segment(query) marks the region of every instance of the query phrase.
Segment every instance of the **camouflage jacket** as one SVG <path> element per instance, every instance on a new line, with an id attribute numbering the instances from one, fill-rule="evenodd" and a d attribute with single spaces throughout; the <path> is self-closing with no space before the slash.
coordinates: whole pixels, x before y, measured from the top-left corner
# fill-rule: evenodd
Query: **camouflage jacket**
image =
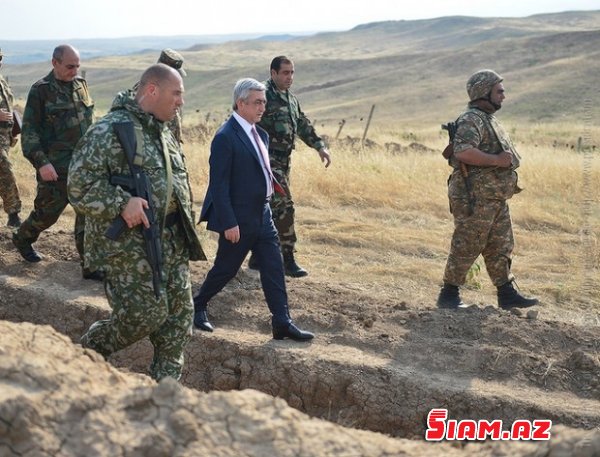
<path id="1" fill-rule="evenodd" d="M 14 99 L 13 94 L 6 80 L 0 75 L 0 109 L 4 109 L 12 113 Z M 0 135 L 8 135 L 12 127 L 12 122 L 0 122 Z"/>
<path id="2" fill-rule="evenodd" d="M 471 107 L 457 118 L 457 130 L 453 145 L 454 152 L 458 153 L 471 148 L 476 148 L 488 154 L 498 154 L 505 150 L 511 150 L 515 156 L 516 161 L 511 168 L 468 166 L 470 180 L 475 197 L 486 199 L 503 200 L 509 199 L 518 191 L 517 182 L 517 174 L 515 170 L 518 166 L 518 155 L 509 136 L 493 114 L 489 114 L 477 108 Z M 450 164 L 455 168 L 449 180 L 449 197 L 467 199 L 467 193 L 464 181 L 460 173 L 459 162 L 453 156 Z"/>
<path id="3" fill-rule="evenodd" d="M 142 168 L 150 182 L 154 206 L 161 225 L 170 202 L 167 202 L 168 184 L 162 144 L 164 139 L 171 162 L 172 176 L 172 193 L 171 201 L 175 200 L 185 233 L 190 260 L 206 260 L 205 256 L 196 233 L 192 209 L 191 192 L 185 160 L 180 147 L 166 125 L 141 109 L 128 91 L 119 94 L 109 113 L 92 126 L 76 147 L 69 169 L 68 182 L 69 199 L 75 210 L 86 216 L 85 263 L 91 268 L 102 268 L 105 258 L 143 248 L 143 239 L 139 226 L 126 230 L 117 241 L 112 241 L 103 235 L 132 196 L 126 189 L 110 184 L 111 175 L 131 175 L 125 154 L 113 130 L 112 123 L 131 121 L 135 116 L 141 124 L 143 137 Z"/>
<path id="4" fill-rule="evenodd" d="M 29 92 L 23 117 L 22 138 L 22 148 L 24 156 L 31 162 L 36 169 L 50 163 L 54 166 L 60 177 L 65 178 L 74 147 L 93 122 L 94 103 L 89 93 L 86 81 L 79 76 L 71 82 L 63 82 L 56 79 L 51 71 L 46 77 L 34 83 Z"/>
<path id="5" fill-rule="evenodd" d="M 324 147 L 325 143 L 317 134 L 314 128 L 309 120 L 302 111 L 298 99 L 288 90 L 284 92 L 279 91 L 271 78 L 263 84 L 267 86 L 266 95 L 267 101 L 266 108 L 259 125 L 268 132 L 270 139 L 269 153 L 273 151 L 282 154 L 290 154 L 295 145 L 295 137 L 297 136 L 310 147 L 318 150 Z"/>

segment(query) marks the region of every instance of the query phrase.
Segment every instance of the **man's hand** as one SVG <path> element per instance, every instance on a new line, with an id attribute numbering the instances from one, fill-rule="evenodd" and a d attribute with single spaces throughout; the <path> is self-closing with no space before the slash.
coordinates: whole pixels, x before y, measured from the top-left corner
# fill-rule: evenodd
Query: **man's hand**
<path id="1" fill-rule="evenodd" d="M 41 166 L 38 171 L 43 181 L 57 181 L 58 179 L 58 175 L 54 167 L 51 163 Z"/>
<path id="2" fill-rule="evenodd" d="M 513 156 L 512 152 L 508 151 L 504 151 L 499 154 L 495 156 L 497 160 L 496 166 L 500 167 L 505 168 L 511 167 L 512 163 Z"/>
<path id="3" fill-rule="evenodd" d="M 0 109 L 0 121 L 5 122 L 12 122 L 13 120 L 13 113 L 8 111 L 5 109 Z"/>
<path id="4" fill-rule="evenodd" d="M 224 233 L 225 238 L 232 243 L 238 243 L 240 239 L 240 233 L 239 226 L 235 226 L 235 227 L 225 230 Z"/>
<path id="5" fill-rule="evenodd" d="M 331 161 L 331 156 L 327 148 L 323 146 L 318 152 L 322 162 L 325 162 L 325 168 L 326 168 L 330 165 Z"/>
<path id="6" fill-rule="evenodd" d="M 144 199 L 139 197 L 131 197 L 123 210 L 122 209 L 121 215 L 127 224 L 128 228 L 132 228 L 140 224 L 143 224 L 145 228 L 149 228 L 150 224 L 144 210 L 149 208 L 148 202 Z"/>

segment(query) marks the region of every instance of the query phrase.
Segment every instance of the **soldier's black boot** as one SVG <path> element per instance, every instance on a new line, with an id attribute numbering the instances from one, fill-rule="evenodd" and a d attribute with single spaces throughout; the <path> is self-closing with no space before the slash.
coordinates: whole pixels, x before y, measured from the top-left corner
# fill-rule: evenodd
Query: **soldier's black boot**
<path id="1" fill-rule="evenodd" d="M 82 268 L 82 275 L 83 279 L 90 280 L 94 280 L 102 282 L 105 278 L 105 276 L 104 272 L 100 270 L 96 270 L 92 271 L 90 269 L 86 268 Z"/>
<path id="2" fill-rule="evenodd" d="M 297 264 L 294 258 L 293 253 L 284 253 L 283 256 L 284 265 L 285 273 L 288 276 L 297 278 L 307 276 L 308 272 Z"/>
<path id="3" fill-rule="evenodd" d="M 17 228 L 21 225 L 21 220 L 18 212 L 16 212 L 8 215 L 8 220 L 7 225 L 8 227 Z"/>
<path id="4" fill-rule="evenodd" d="M 29 262 L 34 263 L 41 261 L 44 257 L 32 247 L 31 243 L 23 242 L 20 241 L 17 236 L 18 232 L 14 232 L 12 238 L 13 245 L 16 247 L 23 259 Z"/>
<path id="5" fill-rule="evenodd" d="M 437 304 L 438 308 L 447 309 L 456 309 L 460 306 L 464 304 L 461 299 L 459 291 L 459 287 L 445 282 L 441 289 L 437 300 Z"/>
<path id="6" fill-rule="evenodd" d="M 497 288 L 497 295 L 499 307 L 506 310 L 513 308 L 527 308 L 538 304 L 539 300 L 536 298 L 527 298 L 521 295 L 514 287 L 512 281 L 510 281 Z"/>

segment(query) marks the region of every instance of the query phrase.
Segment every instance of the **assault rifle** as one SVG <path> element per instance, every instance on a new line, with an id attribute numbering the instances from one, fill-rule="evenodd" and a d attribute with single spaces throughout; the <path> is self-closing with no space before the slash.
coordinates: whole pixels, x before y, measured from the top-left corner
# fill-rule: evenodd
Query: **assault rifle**
<path id="1" fill-rule="evenodd" d="M 459 160 L 460 172 L 464 182 L 467 194 L 469 210 L 468 215 L 473 215 L 475 204 L 475 197 L 472 190 L 472 186 L 467 165 Z M 449 143 L 444 150 L 442 154 L 449 161 L 454 154 L 453 147 L 453 142 L 456 134 L 457 128 L 456 122 L 449 122 L 446 124 L 442 124 L 441 128 L 448 131 L 449 139 Z"/>
<path id="2" fill-rule="evenodd" d="M 139 165 L 134 162 L 137 146 L 133 123 L 128 121 L 113 124 L 113 128 L 118 139 L 124 150 L 130 170 L 131 175 L 112 175 L 110 181 L 112 185 L 119 185 L 129 192 L 134 196 L 145 199 L 148 203 L 148 209 L 143 209 L 150 224 L 147 229 L 143 224 L 141 227 L 147 259 L 152 270 L 152 278 L 154 293 L 157 299 L 160 297 L 160 287 L 162 272 L 162 253 L 160 231 L 160 225 L 157 218 L 157 213 L 153 203 L 150 181 Z M 105 232 L 105 237 L 116 241 L 127 228 L 127 224 L 120 214 Z"/>

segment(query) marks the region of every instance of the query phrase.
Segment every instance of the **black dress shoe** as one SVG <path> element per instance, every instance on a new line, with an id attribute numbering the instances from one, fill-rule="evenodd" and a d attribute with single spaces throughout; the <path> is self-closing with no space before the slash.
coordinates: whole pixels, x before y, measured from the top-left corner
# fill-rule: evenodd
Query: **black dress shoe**
<path id="1" fill-rule="evenodd" d="M 17 241 L 15 235 L 13 235 L 12 240 L 13 243 L 24 260 L 33 263 L 40 262 L 44 257 L 34 249 L 30 244 L 20 245 Z"/>
<path id="2" fill-rule="evenodd" d="M 291 323 L 286 327 L 273 327 L 273 338 L 277 340 L 282 340 L 285 338 L 289 338 L 293 340 L 300 341 L 306 341 L 310 340 L 314 338 L 314 334 L 310 332 L 301 330 L 297 326 Z"/>
<path id="3" fill-rule="evenodd" d="M 208 332 L 213 332 L 214 328 L 208 320 L 207 311 L 205 310 L 195 311 L 194 318 L 194 325 L 197 329 Z"/>

